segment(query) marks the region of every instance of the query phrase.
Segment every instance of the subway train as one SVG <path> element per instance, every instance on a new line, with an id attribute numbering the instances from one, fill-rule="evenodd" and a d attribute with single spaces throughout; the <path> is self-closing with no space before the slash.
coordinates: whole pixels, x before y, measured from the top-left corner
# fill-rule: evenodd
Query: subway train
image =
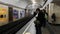
<path id="1" fill-rule="evenodd" d="M 1 4 L 0 5 L 0 26 L 7 24 L 10 22 L 18 20 L 31 15 L 33 14 L 29 14 L 32 12 L 26 12 L 25 9 L 16 7 L 15 6 L 11 7 L 7 5 Z M 27 9 L 27 11 L 28 11 L 28 10 Z"/>

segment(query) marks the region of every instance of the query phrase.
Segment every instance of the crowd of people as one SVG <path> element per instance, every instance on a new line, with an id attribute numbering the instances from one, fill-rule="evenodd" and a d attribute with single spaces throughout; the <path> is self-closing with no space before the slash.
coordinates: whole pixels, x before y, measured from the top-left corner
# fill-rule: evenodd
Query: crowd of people
<path id="1" fill-rule="evenodd" d="M 41 29 L 41 27 L 45 27 L 46 26 L 46 22 L 48 22 L 48 14 L 45 9 L 41 10 L 38 8 L 35 10 L 39 13 L 37 13 L 39 15 L 35 18 L 37 19 L 34 21 L 36 29 L 36 34 L 42 34 Z M 56 19 L 55 12 L 52 16 L 52 18 L 55 22 L 56 21 L 55 17 Z M 36 12 L 34 12 L 34 17 L 36 15 Z"/>

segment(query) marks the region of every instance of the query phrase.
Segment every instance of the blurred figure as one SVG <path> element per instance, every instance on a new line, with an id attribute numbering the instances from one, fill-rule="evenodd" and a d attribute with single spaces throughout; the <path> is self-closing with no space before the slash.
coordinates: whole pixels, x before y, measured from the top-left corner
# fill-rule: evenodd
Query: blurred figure
<path id="1" fill-rule="evenodd" d="M 51 17 L 53 20 L 52 22 L 55 22 L 56 20 L 56 16 L 54 12 Z"/>
<path id="2" fill-rule="evenodd" d="M 48 16 L 48 14 L 45 9 L 43 9 L 44 13 Z"/>
<path id="3" fill-rule="evenodd" d="M 35 11 L 33 15 L 35 16 L 37 13 Z"/>
<path id="4" fill-rule="evenodd" d="M 35 25 L 36 27 L 36 34 L 42 34 L 41 31 L 41 27 L 44 26 L 44 28 L 46 24 L 45 13 L 44 11 L 39 9 L 38 7 L 36 10 L 38 13 L 38 15 L 36 19 L 37 19 L 37 21 Z M 37 23 L 38 21 L 38 25 Z"/>
<path id="5" fill-rule="evenodd" d="M 36 10 L 37 13 L 38 11 L 38 17 L 37 15 L 36 19 L 35 23 L 36 21 L 35 25 L 36 29 L 36 34 L 42 34 L 41 29 L 42 24 L 41 26 L 42 23 L 40 21 L 41 13 L 42 13 L 38 7 Z M 39 16 L 39 14 L 40 14 L 40 15 Z"/>
<path id="6" fill-rule="evenodd" d="M 45 11 L 47 10 L 42 9 L 44 10 L 40 10 L 38 7 L 36 10 L 38 12 L 38 16 L 36 17 L 36 21 L 35 25 L 36 29 L 36 34 L 42 34 L 41 29 L 42 26 L 45 27 L 46 23 L 48 20 L 46 19 L 48 15 L 49 14 Z M 45 19 L 45 13 L 47 15 Z"/>
<path id="7" fill-rule="evenodd" d="M 44 17 L 43 22 L 44 20 L 43 26 L 45 27 L 46 26 L 46 22 L 48 22 L 48 14 L 45 9 L 43 9 L 44 15 L 43 19 Z"/>

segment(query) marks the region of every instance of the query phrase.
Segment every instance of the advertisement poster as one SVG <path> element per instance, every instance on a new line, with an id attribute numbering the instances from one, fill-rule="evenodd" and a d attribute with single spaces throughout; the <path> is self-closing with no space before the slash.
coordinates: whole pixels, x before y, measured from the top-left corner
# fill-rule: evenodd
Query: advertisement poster
<path id="1" fill-rule="evenodd" d="M 14 8 L 13 13 L 13 17 L 14 19 L 18 19 L 18 10 L 15 10 Z"/>
<path id="2" fill-rule="evenodd" d="M 8 23 L 8 16 L 9 18 L 8 13 L 8 6 L 0 4 L 0 26 L 2 26 Z"/>
<path id="3" fill-rule="evenodd" d="M 0 8 L 0 22 L 5 22 L 5 20 L 7 20 L 6 16 L 5 16 L 7 13 L 7 9 L 5 8 Z"/>
<path id="4" fill-rule="evenodd" d="M 23 10 L 21 11 L 20 12 L 20 16 L 21 18 L 25 17 L 25 11 Z"/>

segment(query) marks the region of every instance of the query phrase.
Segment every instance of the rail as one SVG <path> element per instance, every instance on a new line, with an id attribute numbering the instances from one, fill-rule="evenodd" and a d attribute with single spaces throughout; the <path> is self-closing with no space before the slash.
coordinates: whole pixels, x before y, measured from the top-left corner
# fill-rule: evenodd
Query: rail
<path id="1" fill-rule="evenodd" d="M 10 23 L 6 25 L 0 27 L 0 33 L 3 34 L 14 34 L 15 33 L 20 29 L 29 21 L 34 17 L 32 16 L 28 17 L 24 18 L 26 19 L 22 18 L 25 20 L 21 20 L 20 22 L 20 20 L 13 22 Z"/>

